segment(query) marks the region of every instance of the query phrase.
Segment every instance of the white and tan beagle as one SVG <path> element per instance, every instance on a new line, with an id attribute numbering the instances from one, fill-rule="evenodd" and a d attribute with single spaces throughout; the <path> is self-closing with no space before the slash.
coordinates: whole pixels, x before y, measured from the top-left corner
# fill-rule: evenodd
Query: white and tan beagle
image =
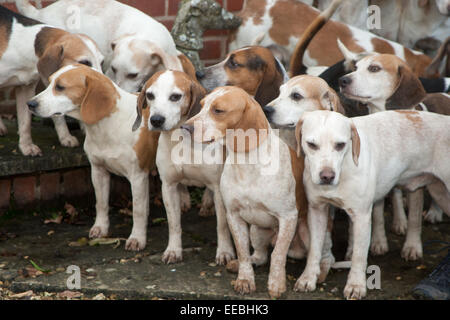
<path id="1" fill-rule="evenodd" d="M 96 197 L 96 220 L 88 235 L 92 238 L 104 237 L 108 235 L 109 225 L 108 213 L 109 209 L 110 173 L 126 177 L 131 185 L 133 200 L 133 229 L 124 247 L 128 250 L 142 250 L 146 247 L 147 223 L 149 208 L 149 173 L 154 167 L 159 133 L 150 131 L 145 128 L 146 121 L 140 126 L 138 131 L 132 131 L 132 127 L 137 115 L 136 108 L 138 97 L 121 89 L 104 75 L 85 66 L 79 65 L 72 65 L 60 69 L 50 77 L 50 84 L 47 89 L 28 102 L 29 109 L 36 115 L 42 117 L 48 117 L 58 114 L 67 115 L 81 121 L 85 125 L 86 133 L 84 147 L 91 165 L 91 175 Z M 148 109 L 144 113 L 144 118 L 148 120 Z"/>
<path id="2" fill-rule="evenodd" d="M 96 45 L 91 39 L 84 35 L 74 34 L 44 24 L 13 12 L 0 5 L 0 88 L 11 87 L 16 87 L 16 99 L 19 134 L 19 149 L 25 155 L 36 156 L 42 154 L 40 148 L 33 143 L 31 133 L 31 116 L 25 103 L 35 94 L 35 89 L 40 79 L 47 83 L 48 76 L 63 66 L 72 63 L 84 63 L 100 71 L 103 57 Z M 63 146 L 72 147 L 79 145 L 78 139 L 71 135 L 63 118 L 59 117 L 54 117 L 55 128 L 60 142 Z M 0 120 L 0 135 L 7 134 L 6 129 Z"/>
<path id="3" fill-rule="evenodd" d="M 427 95 L 421 83 L 404 61 L 393 55 L 385 54 L 374 54 L 360 60 L 356 65 L 357 70 L 343 77 L 339 81 L 342 93 L 349 98 L 366 103 L 370 113 L 388 110 L 405 109 L 429 111 L 445 115 L 450 115 L 450 95 L 443 93 L 438 93 Z M 422 257 L 422 246 L 420 238 L 421 225 L 411 225 L 412 221 L 417 222 L 422 214 L 423 206 L 423 200 L 419 202 L 412 197 L 408 197 L 409 216 L 414 215 L 419 216 L 407 222 L 403 207 L 402 191 L 394 188 L 393 195 L 393 201 L 394 213 L 393 228 L 396 233 L 404 234 L 406 230 L 407 235 L 404 247 L 402 251 L 402 256 L 407 259 L 414 260 Z M 384 201 L 381 201 L 374 206 L 373 237 L 371 251 L 375 254 L 383 254 L 388 251 L 388 247 L 384 224 Z M 426 214 L 426 219 L 432 221 L 442 220 L 442 211 L 433 203 L 430 212 Z M 450 207 L 446 206 L 443 210 L 450 214 Z M 416 191 L 416 198 L 419 197 L 420 191 Z"/>
<path id="4" fill-rule="evenodd" d="M 179 142 L 183 132 L 179 128 L 188 118 L 197 113 L 200 107 L 200 101 L 206 93 L 205 89 L 193 78 L 183 72 L 177 71 L 160 71 L 148 80 L 139 97 L 138 110 L 145 110 L 149 113 L 149 117 L 145 119 L 145 126 L 152 132 L 161 132 L 159 140 L 156 161 L 162 185 L 162 195 L 168 220 L 169 230 L 169 243 L 161 259 L 166 263 L 174 263 L 182 261 L 182 239 L 180 197 L 180 186 L 189 186 L 206 187 L 212 194 L 217 220 L 217 230 L 218 244 L 216 256 L 216 262 L 223 265 L 235 257 L 234 250 L 227 224 L 222 198 L 219 188 L 220 178 L 223 166 L 223 161 L 216 163 L 206 164 L 194 160 L 195 153 L 202 154 L 201 145 L 191 144 L 191 140 L 186 138 Z M 181 149 L 187 154 L 176 158 Z M 138 116 L 136 126 L 140 123 L 141 119 Z"/>
<path id="5" fill-rule="evenodd" d="M 197 78 L 200 82 L 209 92 L 217 87 L 224 86 L 238 86 L 254 97 L 258 103 L 263 106 L 275 98 L 279 93 L 279 87 L 288 80 L 288 76 L 282 64 L 274 55 L 270 49 L 259 46 L 250 46 L 244 48 L 231 51 L 223 61 L 215 65 L 205 68 L 205 70 L 197 72 Z"/>
<path id="6" fill-rule="evenodd" d="M 350 271 L 344 291 L 344 297 L 360 299 L 366 296 L 366 270 L 371 231 L 371 213 L 373 204 L 382 199 L 396 185 L 400 185 L 413 192 L 426 185 L 440 195 L 440 206 L 447 200 L 450 189 L 450 168 L 447 163 L 450 156 L 450 130 L 450 117 L 427 112 L 404 110 L 382 112 L 362 117 L 348 118 L 335 112 L 325 111 L 317 111 L 305 113 L 297 124 L 296 133 L 298 144 L 298 153 L 303 151 L 305 155 L 305 167 L 303 179 L 309 204 L 308 217 L 311 239 L 306 268 L 296 284 L 296 288 L 303 291 L 315 291 L 318 275 L 329 204 L 337 206 L 345 210 L 353 221 L 354 246 Z"/>
<path id="7" fill-rule="evenodd" d="M 135 8 L 115 0 L 97 0 L 93 1 L 79 0 L 59 0 L 44 8 L 39 10 L 32 6 L 28 0 L 16 0 L 17 7 L 22 14 L 67 30 L 88 35 L 96 41 L 106 58 L 105 69 L 107 75 L 123 89 L 130 92 L 138 92 L 152 74 L 161 69 L 168 69 L 183 70 L 181 62 L 178 57 L 179 53 L 171 36 L 166 27 L 151 17 Z"/>
<path id="8" fill-rule="evenodd" d="M 307 201 L 304 193 L 302 180 L 303 158 L 296 156 L 295 152 L 280 140 L 271 128 L 259 104 L 250 95 L 240 88 L 229 86 L 217 88 L 202 100 L 202 108 L 199 114 L 188 120 L 183 127 L 193 134 L 194 141 L 208 145 L 212 143 L 219 143 L 226 146 L 227 153 L 224 167 L 220 182 L 220 189 L 226 209 L 227 220 L 237 249 L 239 270 L 234 289 L 243 295 L 255 291 L 254 271 L 251 264 L 262 265 L 268 261 L 268 248 L 276 231 L 278 234 L 272 254 L 268 286 L 270 297 L 279 297 L 286 289 L 286 280 L 285 265 L 291 242 L 298 228 L 301 242 L 298 259 L 306 255 L 309 239 L 308 229 L 304 214 L 307 209 Z M 323 281 L 334 259 L 331 250 L 331 238 L 328 236 L 321 263 L 321 276 Z M 250 243 L 254 247 L 254 252 L 250 257 Z"/>
<path id="9" fill-rule="evenodd" d="M 294 49 L 301 36 L 315 18 L 319 15 L 320 11 L 298 0 L 246 0 L 242 11 L 238 14 L 243 20 L 241 26 L 230 34 L 230 51 L 252 44 L 255 38 L 262 34 L 267 34 L 261 42 L 261 46 L 268 46 L 272 44 L 276 44 L 285 48 L 293 55 L 297 56 Z M 407 61 L 416 75 L 422 75 L 431 61 L 429 57 L 419 52 L 411 50 L 397 43 L 384 39 L 366 31 L 331 20 L 317 34 L 309 45 L 304 58 L 304 65 L 308 67 L 317 66 L 331 66 L 344 58 L 336 43 L 338 38 L 351 50 L 357 52 L 369 52 L 392 53 Z M 300 73 L 290 70 L 295 75 Z"/>

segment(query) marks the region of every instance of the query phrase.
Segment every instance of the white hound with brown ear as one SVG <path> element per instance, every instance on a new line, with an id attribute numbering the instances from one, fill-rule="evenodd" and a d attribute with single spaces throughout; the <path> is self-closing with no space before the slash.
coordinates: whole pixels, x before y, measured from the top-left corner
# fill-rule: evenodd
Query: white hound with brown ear
<path id="1" fill-rule="evenodd" d="M 190 144 L 191 140 L 183 136 L 183 142 L 178 142 L 182 132 L 179 128 L 188 118 L 197 113 L 200 108 L 200 101 L 206 93 L 205 89 L 194 79 L 183 72 L 177 71 L 160 71 L 151 77 L 147 82 L 139 97 L 138 104 L 138 111 L 145 110 L 149 113 L 149 117 L 145 119 L 147 128 L 153 132 L 161 132 L 159 140 L 156 162 L 162 183 L 162 195 L 168 220 L 169 230 L 169 243 L 161 259 L 166 263 L 174 263 L 182 261 L 182 238 L 180 196 L 180 187 L 190 186 L 205 187 L 212 192 L 217 220 L 217 245 L 216 260 L 217 264 L 225 264 L 235 257 L 234 250 L 226 219 L 226 215 L 219 184 L 223 166 L 223 162 L 207 164 L 197 161 L 194 156 L 199 153 L 203 155 L 202 146 L 198 144 Z M 136 126 L 140 123 L 141 118 L 137 117 Z"/>
<path id="2" fill-rule="evenodd" d="M 145 248 L 147 235 L 147 222 L 149 210 L 149 173 L 154 167 L 159 133 L 150 132 L 142 125 L 138 131 L 132 131 L 133 122 L 136 118 L 137 96 L 121 89 L 105 76 L 87 67 L 79 65 L 65 67 L 59 70 L 50 77 L 50 84 L 47 89 L 28 102 L 28 106 L 33 113 L 42 117 L 48 117 L 58 114 L 64 114 L 79 120 L 85 125 L 86 133 L 84 148 L 91 165 L 91 175 L 96 197 L 96 220 L 88 235 L 92 238 L 106 237 L 110 228 L 108 214 L 109 209 L 110 173 L 126 177 L 131 185 L 133 201 L 133 228 L 124 248 L 128 250 L 141 250 Z M 148 118 L 148 112 L 143 116 Z"/>
<path id="3" fill-rule="evenodd" d="M 445 205 L 445 197 L 450 191 L 450 167 L 447 162 L 450 157 L 450 130 L 450 117 L 427 112 L 401 110 L 383 112 L 363 117 L 347 118 L 339 113 L 327 111 L 306 112 L 297 124 L 296 133 L 298 144 L 297 153 L 303 151 L 305 155 L 305 168 L 303 178 L 309 204 L 308 216 L 311 238 L 310 248 L 306 267 L 295 286 L 298 291 L 315 291 L 318 276 L 320 272 L 320 261 L 327 223 L 328 207 L 331 204 L 345 210 L 353 221 L 353 229 L 354 245 L 351 268 L 343 295 L 348 299 L 354 298 L 359 299 L 366 296 L 366 270 L 371 231 L 371 214 L 373 204 L 383 199 L 395 185 L 400 185 L 411 191 L 410 196 L 414 197 L 416 189 L 426 185 L 440 194 L 441 205 Z"/>
<path id="4" fill-rule="evenodd" d="M 91 37 L 96 41 L 106 58 L 105 73 L 123 89 L 129 92 L 138 92 L 147 79 L 158 70 L 167 69 L 183 70 L 181 62 L 178 58 L 179 53 L 168 29 L 151 17 L 135 8 L 114 0 L 97 0 L 93 1 L 79 0 L 59 0 L 41 9 L 37 9 L 27 0 L 16 0 L 17 7 L 22 14 L 67 30 L 85 34 Z"/>
<path id="5" fill-rule="evenodd" d="M 427 96 L 422 84 L 404 61 L 393 55 L 387 54 L 373 54 L 362 59 L 356 63 L 357 70 L 339 79 L 341 91 L 348 98 L 367 103 L 370 113 L 388 110 L 405 109 L 430 111 L 450 116 L 450 97 L 446 94 L 431 94 Z M 396 188 L 393 192 L 393 199 L 394 215 L 393 228 L 396 233 L 404 234 L 407 229 L 407 234 L 402 256 L 408 260 L 415 260 L 422 257 L 422 244 L 420 239 L 421 225 L 413 225 L 410 223 L 422 221 L 418 218 L 422 215 L 423 201 L 418 202 L 409 197 L 409 215 L 418 215 L 407 223 L 404 212 L 402 194 L 401 190 Z M 381 201 L 374 206 L 373 237 L 371 251 L 375 254 L 383 254 L 387 252 L 388 248 L 384 225 L 384 202 Z M 442 220 L 442 211 L 433 203 L 432 210 L 427 216 L 432 220 Z M 442 208 L 449 214 L 449 208 Z M 348 254 L 352 253 L 349 247 Z"/>

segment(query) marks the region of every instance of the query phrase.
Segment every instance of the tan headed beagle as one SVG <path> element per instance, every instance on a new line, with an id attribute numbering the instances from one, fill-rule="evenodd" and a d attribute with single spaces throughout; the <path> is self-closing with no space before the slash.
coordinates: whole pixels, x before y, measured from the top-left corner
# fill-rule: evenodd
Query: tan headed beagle
<path id="1" fill-rule="evenodd" d="M 137 116 L 136 107 L 138 97 L 121 89 L 104 75 L 90 68 L 80 65 L 72 65 L 60 69 L 50 77 L 50 84 L 47 89 L 28 102 L 29 109 L 36 115 L 43 117 L 48 117 L 58 114 L 67 115 L 79 120 L 85 124 L 86 136 L 84 147 L 91 165 L 91 175 L 96 197 L 96 220 L 88 235 L 92 238 L 104 237 L 108 235 L 109 223 L 108 213 L 109 209 L 110 173 L 126 177 L 131 185 L 133 200 L 133 228 L 124 248 L 128 250 L 142 250 L 146 247 L 147 227 L 147 221 L 149 210 L 149 173 L 155 166 L 155 160 L 159 133 L 149 131 L 145 126 L 147 121 L 143 122 L 138 131 L 130 130 Z M 148 119 L 149 109 L 143 111 L 143 118 Z"/>

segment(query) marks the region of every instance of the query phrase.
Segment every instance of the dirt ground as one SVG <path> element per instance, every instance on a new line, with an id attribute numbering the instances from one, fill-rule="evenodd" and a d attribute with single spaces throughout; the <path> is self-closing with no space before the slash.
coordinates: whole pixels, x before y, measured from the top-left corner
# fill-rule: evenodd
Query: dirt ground
<path id="1" fill-rule="evenodd" d="M 147 247 L 140 253 L 124 251 L 124 242 L 90 246 L 87 242 L 88 231 L 94 220 L 94 209 L 69 209 L 61 223 L 45 223 L 46 219 L 56 218 L 58 212 L 65 212 L 62 208 L 44 212 L 32 213 L 15 212 L 12 216 L 6 215 L 0 218 L 0 299 L 269 299 L 267 288 L 268 266 L 263 266 L 255 269 L 257 291 L 253 295 L 241 296 L 233 292 L 232 283 L 236 276 L 214 262 L 216 244 L 215 217 L 199 217 L 195 208 L 182 216 L 184 261 L 178 264 L 166 265 L 161 262 L 161 255 L 167 245 L 168 233 L 164 210 L 161 206 L 152 205 Z M 425 248 L 424 260 L 408 262 L 401 259 L 400 252 L 404 237 L 388 232 L 390 252 L 383 256 L 370 256 L 368 265 L 379 265 L 381 272 L 381 290 L 369 290 L 367 299 L 413 299 L 410 293 L 416 284 L 430 273 L 446 253 L 430 254 L 426 250 L 439 248 L 435 246 Z M 326 281 L 313 293 L 295 293 L 292 287 L 304 268 L 306 261 L 287 260 L 287 292 L 281 299 L 343 299 L 342 293 L 349 270 L 331 270 Z M 111 238 L 127 238 L 131 230 L 132 218 L 116 208 L 111 210 Z M 344 215 L 338 214 L 335 220 L 333 251 L 337 260 L 342 260 L 346 249 L 347 221 Z M 424 243 L 429 240 L 450 240 L 450 219 L 445 218 L 444 222 L 436 225 L 424 223 L 422 239 Z M 70 264 L 81 268 L 81 290 L 68 290 L 66 283 L 69 276 L 65 271 Z M 388 231 L 390 227 L 390 214 L 386 214 Z"/>

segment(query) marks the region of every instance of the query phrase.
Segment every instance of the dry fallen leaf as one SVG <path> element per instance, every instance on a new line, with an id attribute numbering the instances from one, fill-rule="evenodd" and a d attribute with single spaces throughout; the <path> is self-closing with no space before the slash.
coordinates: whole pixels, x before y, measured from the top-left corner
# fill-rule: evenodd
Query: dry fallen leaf
<path id="1" fill-rule="evenodd" d="M 121 214 L 123 214 L 127 216 L 132 216 L 132 211 L 128 208 L 122 208 L 124 209 L 120 209 L 119 212 Z"/>
<path id="2" fill-rule="evenodd" d="M 103 293 L 99 293 L 101 294 L 97 294 L 94 298 L 93 296 L 93 300 L 106 300 L 106 298 L 104 294 Z"/>
<path id="3" fill-rule="evenodd" d="M 16 294 L 10 295 L 9 297 L 14 299 L 18 299 L 31 296 L 34 294 L 32 290 L 30 290 L 28 291 Z"/>
<path id="4" fill-rule="evenodd" d="M 57 224 L 61 224 L 63 217 L 60 213 L 59 213 L 57 217 L 55 217 L 52 219 L 47 219 L 43 222 L 46 224 L 53 223 Z"/>
<path id="5" fill-rule="evenodd" d="M 58 298 L 64 298 L 69 299 L 78 298 L 82 296 L 83 294 L 81 292 L 73 291 L 66 290 L 66 291 L 61 292 L 57 294 Z"/>

